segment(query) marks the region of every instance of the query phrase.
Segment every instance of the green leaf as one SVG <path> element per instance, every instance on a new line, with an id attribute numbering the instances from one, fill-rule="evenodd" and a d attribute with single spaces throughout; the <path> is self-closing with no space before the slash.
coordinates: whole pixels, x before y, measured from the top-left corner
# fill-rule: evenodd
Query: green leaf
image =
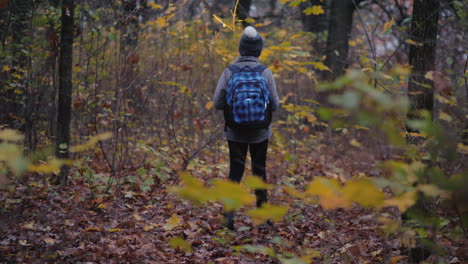
<path id="1" fill-rule="evenodd" d="M 171 240 L 169 242 L 170 247 L 176 249 L 176 248 L 180 248 L 182 250 L 186 253 L 192 252 L 193 250 L 190 244 L 183 239 L 182 237 L 178 236 L 171 238 Z"/>
<path id="2" fill-rule="evenodd" d="M 138 176 L 143 177 L 141 178 L 146 177 L 147 173 L 147 172 L 146 168 L 142 167 L 138 168 L 136 172 Z"/>

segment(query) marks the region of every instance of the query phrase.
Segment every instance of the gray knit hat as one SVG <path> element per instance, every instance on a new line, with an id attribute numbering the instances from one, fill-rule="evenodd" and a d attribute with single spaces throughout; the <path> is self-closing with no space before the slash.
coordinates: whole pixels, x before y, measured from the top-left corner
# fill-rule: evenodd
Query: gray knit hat
<path id="1" fill-rule="evenodd" d="M 263 39 L 261 35 L 251 26 L 247 26 L 249 27 L 246 27 L 242 36 L 240 40 L 239 47 L 239 52 L 241 56 L 250 56 L 259 57 L 262 51 L 263 47 Z"/>

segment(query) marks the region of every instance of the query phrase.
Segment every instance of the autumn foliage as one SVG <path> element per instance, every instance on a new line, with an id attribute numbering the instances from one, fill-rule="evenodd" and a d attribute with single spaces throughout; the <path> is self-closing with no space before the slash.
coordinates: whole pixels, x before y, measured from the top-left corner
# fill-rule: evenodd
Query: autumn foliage
<path id="1" fill-rule="evenodd" d="M 267 1 L 258 1 L 259 16 L 243 21 L 254 25 L 266 40 L 260 60 L 274 72 L 282 107 L 275 116 L 267 166 L 268 183 L 255 178 L 248 167 L 241 184 L 227 181 L 229 166 L 227 145 L 223 137 L 224 120 L 213 108 L 212 97 L 219 75 L 238 55 L 238 42 L 242 29 L 232 7 L 205 3 L 202 9 L 188 1 L 171 3 L 124 1 L 107 5 L 84 0 L 75 7 L 76 28 L 74 32 L 71 143 L 61 147 L 70 152 L 70 159 L 61 159 L 54 153 L 57 73 L 55 66 L 57 58 L 57 40 L 61 10 L 53 4 L 36 7 L 31 22 L 31 38 L 20 41 L 27 65 L 14 61 L 13 37 L 5 39 L 0 55 L 1 92 L 7 99 L 5 105 L 25 105 L 25 109 L 1 118 L 0 131 L 0 262 L 13 263 L 168 263 L 410 263 L 416 261 L 418 252 L 430 252 L 424 259 L 431 263 L 461 263 L 468 261 L 466 236 L 468 220 L 467 124 L 467 102 L 462 90 L 468 75 L 460 59 L 452 55 L 436 63 L 436 68 L 424 74 L 425 83 L 433 84 L 435 106 L 433 112 L 422 110 L 414 116 L 407 116 L 411 102 L 406 92 L 411 70 L 406 61 L 409 47 L 423 44 L 409 38 L 410 1 L 397 1 L 402 9 L 390 8 L 390 1 L 359 1 L 349 45 L 349 59 L 345 75 L 328 78 L 334 70 L 320 49 L 327 43 L 322 32 L 303 32 L 291 11 L 310 3 L 299 11 L 306 16 L 325 16 L 329 7 L 320 1 L 280 0 L 269 16 L 260 12 Z M 458 33 L 467 24 L 466 4 L 453 0 L 453 14 L 460 18 L 458 22 L 449 17 L 441 17 L 441 31 Z M 55 186 L 50 182 L 65 164 L 70 167 L 67 186 Z M 270 197 L 268 204 L 256 209 L 253 189 L 267 189 Z M 223 228 L 221 212 L 235 210 L 235 232 Z M 4 11 L 12 1 L 0 1 L 0 12 Z M 450 46 L 449 40 L 440 39 L 437 45 Z M 273 219 L 273 228 L 263 224 Z"/>

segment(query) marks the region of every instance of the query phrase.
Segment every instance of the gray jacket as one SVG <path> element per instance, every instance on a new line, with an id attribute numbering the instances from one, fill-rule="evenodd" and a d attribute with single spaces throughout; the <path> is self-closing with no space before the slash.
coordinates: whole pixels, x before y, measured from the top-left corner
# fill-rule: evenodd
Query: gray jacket
<path id="1" fill-rule="evenodd" d="M 261 129 L 239 130 L 233 130 L 228 127 L 225 132 L 225 135 L 228 140 L 243 143 L 259 143 L 269 138 L 272 135 L 271 124 L 269 128 Z M 226 68 L 220 77 L 214 95 L 214 105 L 217 110 L 224 110 L 226 103 L 226 89 L 229 81 L 232 75 L 230 69 Z M 267 68 L 262 74 L 266 81 L 270 90 L 270 102 L 273 112 L 279 107 L 279 100 L 274 79 L 271 70 Z M 248 56 L 240 56 L 234 64 L 241 68 L 247 66 L 255 67 L 260 64 L 256 57 Z"/>

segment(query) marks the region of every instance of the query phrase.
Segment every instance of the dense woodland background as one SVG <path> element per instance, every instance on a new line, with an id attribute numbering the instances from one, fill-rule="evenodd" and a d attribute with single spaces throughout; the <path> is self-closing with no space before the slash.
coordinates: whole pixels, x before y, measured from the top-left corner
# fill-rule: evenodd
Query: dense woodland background
<path id="1" fill-rule="evenodd" d="M 416 263 L 464 263 L 468 260 L 467 227 L 468 84 L 467 59 L 468 3 L 455 0 L 221 0 L 164 1 L 132 0 L 0 0 L 0 263 L 86 262 L 107 263 Z M 241 186 L 224 181 L 228 172 L 227 147 L 222 136 L 224 125 L 222 114 L 213 109 L 212 96 L 220 74 L 238 55 L 238 41 L 246 25 L 254 25 L 264 38 L 266 45 L 259 60 L 273 71 L 282 105 L 275 117 L 268 162 L 269 185 L 248 177 Z M 253 209 L 251 190 L 260 186 L 270 189 L 271 205 L 260 209 Z M 223 229 L 220 215 L 223 209 L 236 209 L 236 233 Z M 267 219 L 276 220 L 274 229 L 262 229 L 260 224 Z"/>

